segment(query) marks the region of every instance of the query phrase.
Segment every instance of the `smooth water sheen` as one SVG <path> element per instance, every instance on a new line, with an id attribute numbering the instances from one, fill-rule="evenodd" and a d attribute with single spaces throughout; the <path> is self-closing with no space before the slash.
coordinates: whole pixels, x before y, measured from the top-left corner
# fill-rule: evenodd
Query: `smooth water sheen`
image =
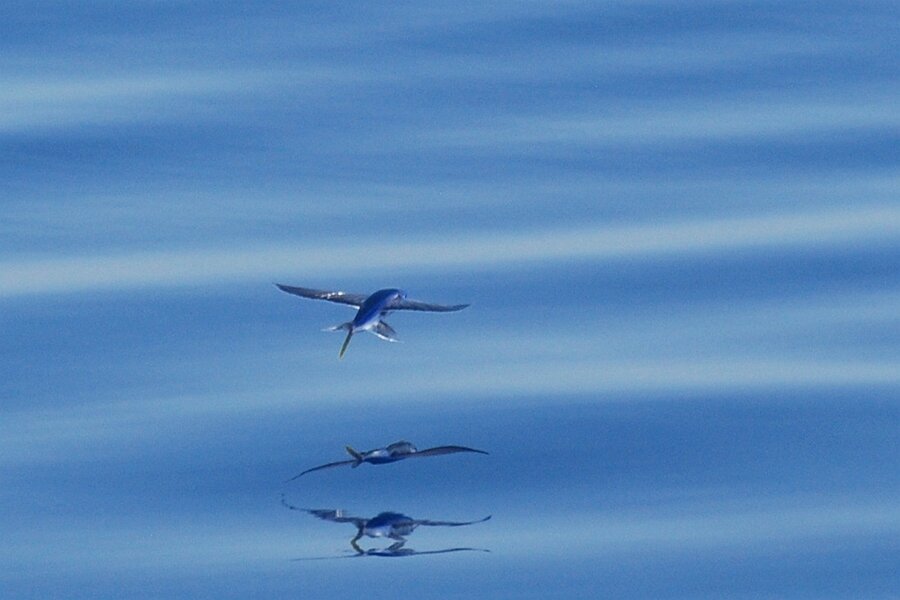
<path id="1" fill-rule="evenodd" d="M 0 13 L 0 598 L 895 598 L 900 589 L 900 61 L 897 6 L 889 2 L 330 3 L 13 2 Z M 351 308 L 284 295 L 272 282 L 361 293 L 397 286 L 419 301 L 473 305 L 455 314 L 396 313 L 388 319 L 404 343 L 390 344 L 360 333 L 339 362 L 340 335 L 319 330 L 354 317 Z M 458 527 L 420 526 L 407 537 L 408 556 L 379 556 L 394 540 L 359 539 L 371 556 L 355 556 L 354 527 L 287 508 L 336 509 L 367 520 L 387 511 L 433 521 L 486 521 Z M 401 440 L 425 447 L 453 444 L 485 449 L 491 455 L 461 454 L 325 470 L 283 483 L 307 468 Z"/>

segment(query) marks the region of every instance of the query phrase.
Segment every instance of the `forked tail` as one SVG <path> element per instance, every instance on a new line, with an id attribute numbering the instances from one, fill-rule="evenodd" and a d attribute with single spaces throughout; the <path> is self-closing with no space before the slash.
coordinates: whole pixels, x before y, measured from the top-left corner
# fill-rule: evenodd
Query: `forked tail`
<path id="1" fill-rule="evenodd" d="M 345 447 L 346 451 L 354 458 L 356 462 L 350 468 L 355 468 L 362 463 L 364 458 L 363 454 L 354 449 L 349 445 Z"/>
<path id="2" fill-rule="evenodd" d="M 349 344 L 353 334 L 353 322 L 346 322 L 341 324 L 330 327 L 323 329 L 323 331 L 332 331 L 330 332 L 345 330 L 348 332 L 340 351 L 339 358 L 343 358 L 343 356 Z"/>

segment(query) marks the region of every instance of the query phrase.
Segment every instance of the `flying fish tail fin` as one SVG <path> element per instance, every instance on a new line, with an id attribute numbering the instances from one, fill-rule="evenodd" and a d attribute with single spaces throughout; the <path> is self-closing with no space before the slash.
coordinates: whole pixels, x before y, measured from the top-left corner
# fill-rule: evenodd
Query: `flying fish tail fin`
<path id="1" fill-rule="evenodd" d="M 345 446 L 346 451 L 354 458 L 356 462 L 350 468 L 355 468 L 362 463 L 364 458 L 363 454 L 359 452 L 350 446 Z"/>
<path id="2" fill-rule="evenodd" d="M 353 334 L 353 329 L 348 327 L 348 332 L 340 351 L 339 358 L 343 358 L 343 357 L 350 342 Z"/>

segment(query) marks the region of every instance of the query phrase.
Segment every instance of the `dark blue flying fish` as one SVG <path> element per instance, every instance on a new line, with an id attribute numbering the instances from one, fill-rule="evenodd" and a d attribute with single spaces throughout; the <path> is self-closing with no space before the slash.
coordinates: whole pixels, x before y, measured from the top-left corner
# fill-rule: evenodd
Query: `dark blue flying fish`
<path id="1" fill-rule="evenodd" d="M 276 284 L 282 291 L 305 298 L 323 300 L 348 305 L 358 309 L 353 320 L 326 329 L 326 331 L 334 331 L 347 330 L 347 335 L 338 356 L 342 358 L 354 334 L 361 331 L 367 331 L 384 340 L 393 342 L 398 341 L 394 329 L 384 321 L 384 317 L 397 310 L 405 310 L 435 312 L 453 312 L 466 308 L 470 304 L 448 305 L 431 304 L 407 299 L 405 292 L 399 289 L 390 288 L 377 291 L 368 296 L 337 291 L 327 291 Z"/>
<path id="2" fill-rule="evenodd" d="M 404 441 L 400 441 L 391 444 L 386 447 L 362 452 L 356 450 L 349 446 L 344 447 L 351 456 L 351 459 L 329 463 L 308 469 L 288 480 L 292 481 L 308 473 L 329 468 L 347 465 L 354 469 L 364 462 L 377 465 L 391 463 L 409 458 L 434 456 L 454 453 L 467 452 L 489 454 L 485 451 L 461 446 L 442 446 L 419 450 L 411 443 Z"/>

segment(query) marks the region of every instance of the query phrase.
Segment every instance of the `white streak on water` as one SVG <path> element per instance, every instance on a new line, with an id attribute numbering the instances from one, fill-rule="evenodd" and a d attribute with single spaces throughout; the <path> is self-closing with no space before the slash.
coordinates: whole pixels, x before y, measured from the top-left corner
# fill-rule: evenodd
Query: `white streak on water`
<path id="1" fill-rule="evenodd" d="M 727 498 L 684 514 L 639 516 L 599 510 L 594 513 L 533 518 L 526 515 L 505 515 L 480 526 L 442 533 L 440 540 L 456 537 L 473 546 L 491 548 L 502 559 L 569 560 L 583 552 L 622 559 L 629 554 L 664 557 L 693 551 L 703 553 L 738 551 L 756 556 L 775 555 L 812 544 L 891 535 L 900 532 L 900 509 L 894 504 L 840 498 L 824 500 L 785 498 L 782 504 L 766 505 L 771 498 L 744 498 L 744 505 Z M 93 571 L 102 568 L 104 573 L 163 569 L 176 571 L 215 567 L 277 564 L 299 556 L 321 554 L 340 556 L 353 529 L 316 527 L 316 521 L 284 510 L 280 517 L 240 514 L 236 519 L 217 511 L 183 517 L 136 514 L 124 510 L 123 517 L 99 531 L 94 520 L 73 515 L 53 527 L 48 527 L 25 538 L 15 536 L 0 548 L 3 563 L 57 570 Z M 86 555 L 74 550 L 87 544 L 92 550 Z M 427 538 L 428 534 L 417 533 L 410 543 Z M 47 557 L 46 547 L 62 550 Z"/>
<path id="2" fill-rule="evenodd" d="M 900 209 L 895 206 L 876 206 L 856 210 L 767 216 L 610 228 L 597 225 L 559 230 L 539 230 L 523 233 L 468 234 L 461 233 L 427 241 L 373 240 L 337 244 L 325 239 L 311 243 L 259 245 L 236 249 L 223 248 L 8 261 L 0 264 L 0 297 L 109 289 L 204 284 L 286 278 L 295 284 L 297 277 L 334 279 L 370 273 L 374 268 L 363 256 L 378 257 L 379 270 L 432 271 L 439 269 L 487 269 L 552 261 L 585 260 L 608 260 L 802 245 L 806 247 L 850 242 L 895 241 L 900 230 Z"/>
<path id="3" fill-rule="evenodd" d="M 618 144 L 633 145 L 698 140 L 734 143 L 750 139 L 763 139 L 783 136 L 796 139 L 799 134 L 822 134 L 861 129 L 897 130 L 900 126 L 900 116 L 894 107 L 897 94 L 874 90 L 854 102 L 805 98 L 781 99 L 777 102 L 761 99 L 699 104 L 669 104 L 664 111 L 657 106 L 647 109 L 637 107 L 610 109 L 583 114 L 527 116 L 510 117 L 445 131 L 409 132 L 405 139 L 418 139 L 422 147 L 491 148 L 499 146 L 530 149 L 548 144 Z"/>
<path id="4" fill-rule="evenodd" d="M 511 363 L 479 364 L 456 364 L 426 378 L 415 376 L 416 368 L 395 373 L 390 378 L 407 380 L 402 392 L 368 376 L 347 376 L 338 395 L 330 382 L 314 383 L 304 376 L 299 380 L 257 385 L 253 391 L 159 398 L 130 398 L 57 408 L 30 410 L 6 415 L 0 426 L 0 464 L 9 466 L 85 460 L 114 453 L 140 451 L 134 440 L 153 445 L 156 438 L 188 438 L 215 419 L 252 418 L 264 415 L 290 415 L 311 407 L 324 407 L 351 412 L 360 406 L 368 409 L 435 404 L 452 397 L 454 404 L 481 403 L 485 398 L 522 408 L 539 398 L 542 405 L 570 401 L 573 395 L 582 402 L 588 397 L 595 402 L 621 401 L 621 394 L 635 393 L 732 392 L 821 389 L 900 386 L 900 362 L 824 362 L 776 360 L 730 360 L 637 362 L 555 361 L 519 359 Z"/>
<path id="5" fill-rule="evenodd" d="M 580 550 L 619 556 L 623 553 L 634 552 L 661 554 L 689 551 L 709 552 L 739 548 L 748 551 L 752 548 L 755 554 L 765 554 L 772 551 L 772 544 L 777 544 L 783 552 L 786 546 L 804 546 L 812 540 L 822 541 L 845 537 L 867 537 L 900 533 L 900 509 L 896 504 L 820 502 L 818 506 L 808 501 L 806 507 L 789 500 L 786 504 L 754 509 L 749 501 L 744 507 L 696 509 L 685 515 L 639 517 L 604 513 L 561 519 L 549 519 L 537 527 L 520 532 L 516 545 L 508 550 L 515 553 L 527 552 L 538 544 L 546 544 L 547 531 L 553 531 L 554 537 L 565 541 L 565 546 L 556 550 L 561 556 Z M 480 543 L 478 531 L 472 534 L 472 543 Z M 754 504 L 766 504 L 760 498 Z"/>
<path id="6" fill-rule="evenodd" d="M 327 83 L 334 84 L 355 78 L 346 71 L 339 73 L 327 68 L 280 70 L 261 68 L 248 68 L 230 71 L 202 70 L 187 71 L 150 70 L 137 74 L 101 75 L 64 78 L 31 78 L 21 77 L 0 79 L 0 135 L 8 134 L 49 135 L 76 127 L 105 125 L 129 122 L 170 122 L 191 121 L 199 115 L 212 113 L 209 103 L 187 104 L 188 101 L 205 99 L 214 105 L 221 105 L 224 97 L 259 95 L 271 90 L 291 86 L 296 93 L 308 93 Z"/>

